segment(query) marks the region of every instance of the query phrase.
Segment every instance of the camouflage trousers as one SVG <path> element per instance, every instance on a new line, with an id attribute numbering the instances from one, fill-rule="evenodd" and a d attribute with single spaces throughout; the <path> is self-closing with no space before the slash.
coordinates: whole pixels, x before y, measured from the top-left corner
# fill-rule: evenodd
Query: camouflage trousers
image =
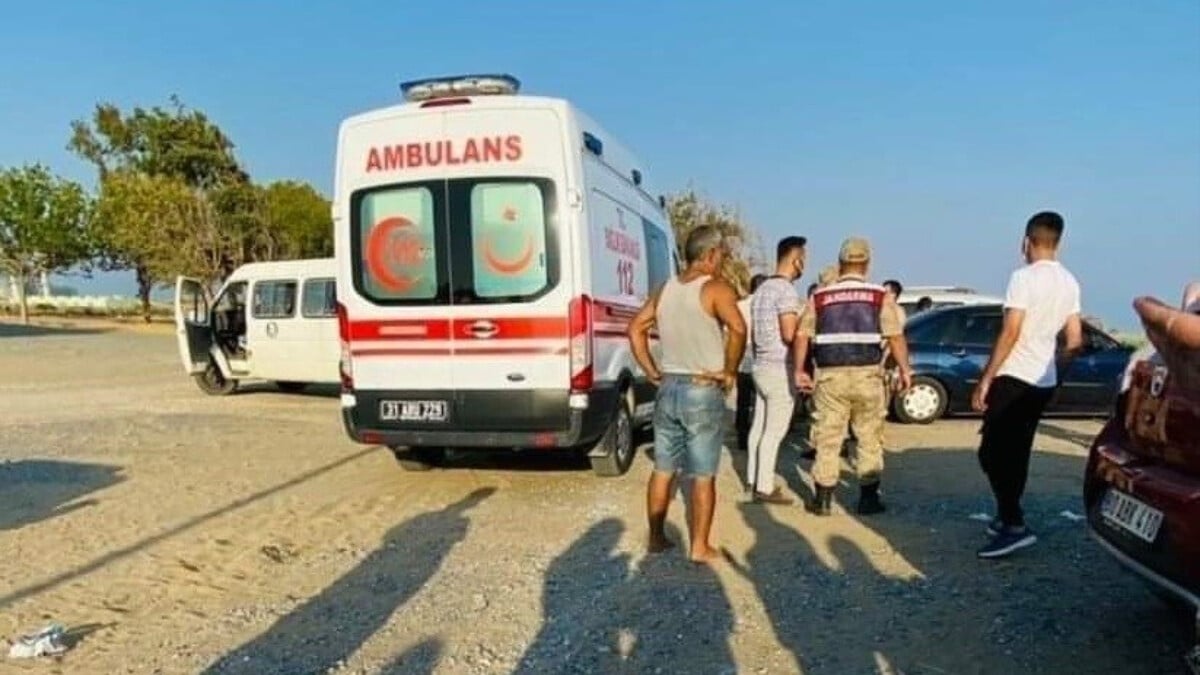
<path id="1" fill-rule="evenodd" d="M 883 431 L 886 415 L 887 397 L 883 371 L 879 365 L 817 369 L 814 402 L 817 412 L 811 436 L 817 455 L 812 471 L 815 484 L 826 487 L 834 487 L 838 482 L 840 471 L 840 452 L 849 426 L 857 440 L 856 467 L 859 483 L 865 485 L 878 482 L 884 468 L 883 445 Z"/>

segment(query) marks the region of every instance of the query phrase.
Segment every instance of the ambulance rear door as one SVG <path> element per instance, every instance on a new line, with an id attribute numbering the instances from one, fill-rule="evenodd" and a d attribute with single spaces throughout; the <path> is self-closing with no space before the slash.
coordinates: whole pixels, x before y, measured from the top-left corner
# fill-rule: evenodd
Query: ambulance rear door
<path id="1" fill-rule="evenodd" d="M 467 431 L 551 431 L 569 427 L 568 397 L 571 383 L 570 323 L 575 273 L 571 264 L 572 214 L 566 195 L 566 147 L 563 121 L 554 108 L 515 105 L 511 108 L 447 109 L 444 121 L 444 135 L 465 155 L 476 155 L 486 160 L 472 163 L 469 171 L 452 174 L 446 182 L 446 214 L 448 218 L 453 345 L 452 371 L 456 390 L 456 429 Z"/>

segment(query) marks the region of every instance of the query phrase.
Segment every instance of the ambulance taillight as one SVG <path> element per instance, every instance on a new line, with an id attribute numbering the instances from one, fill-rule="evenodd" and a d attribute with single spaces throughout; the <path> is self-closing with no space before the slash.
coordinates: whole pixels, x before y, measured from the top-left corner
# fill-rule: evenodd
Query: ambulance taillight
<path id="1" fill-rule="evenodd" d="M 341 353 L 339 363 L 339 369 L 341 388 L 342 393 L 352 393 L 354 389 L 353 370 L 351 347 L 351 333 L 348 315 L 345 305 L 338 302 L 336 306 Z"/>
<path id="2" fill-rule="evenodd" d="M 593 352 L 593 301 L 589 296 L 583 295 L 573 299 L 570 304 L 568 318 L 570 366 L 570 388 L 573 393 L 581 393 L 590 391 L 594 383 Z"/>

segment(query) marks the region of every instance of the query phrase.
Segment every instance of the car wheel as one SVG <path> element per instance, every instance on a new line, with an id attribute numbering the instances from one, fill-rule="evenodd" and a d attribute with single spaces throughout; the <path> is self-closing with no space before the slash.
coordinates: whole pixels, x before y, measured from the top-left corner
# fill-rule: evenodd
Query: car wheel
<path id="1" fill-rule="evenodd" d="M 926 377 L 915 377 L 910 388 L 896 396 L 893 405 L 893 410 L 898 421 L 905 424 L 928 424 L 938 419 L 946 412 L 948 397 L 945 388 L 937 380 Z"/>
<path id="2" fill-rule="evenodd" d="M 280 381 L 275 383 L 279 390 L 286 393 L 299 393 L 305 390 L 307 383 L 303 382 L 285 381 Z"/>
<path id="3" fill-rule="evenodd" d="M 633 439 L 633 421 L 627 394 L 623 394 L 619 400 L 617 410 L 612 422 L 589 456 L 592 469 L 596 475 L 604 477 L 616 477 L 625 474 L 632 464 L 636 450 Z"/>
<path id="4" fill-rule="evenodd" d="M 197 385 L 204 393 L 214 396 L 223 396 L 233 393 L 237 387 L 237 380 L 226 378 L 220 370 L 215 361 L 210 360 L 202 373 L 194 375 L 193 378 Z"/>
<path id="5" fill-rule="evenodd" d="M 444 465 L 447 453 L 445 448 L 439 447 L 406 448 L 401 447 L 393 447 L 392 451 L 398 464 L 406 471 L 427 471 Z"/>

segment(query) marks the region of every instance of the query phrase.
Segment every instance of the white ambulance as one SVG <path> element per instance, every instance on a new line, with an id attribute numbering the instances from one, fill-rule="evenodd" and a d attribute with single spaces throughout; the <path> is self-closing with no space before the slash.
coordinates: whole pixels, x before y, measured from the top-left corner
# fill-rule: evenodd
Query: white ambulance
<path id="1" fill-rule="evenodd" d="M 565 449 L 586 451 L 597 475 L 623 475 L 635 457 L 633 430 L 651 420 L 654 390 L 632 358 L 626 336 L 627 325 L 650 292 L 678 269 L 674 242 L 662 198 L 647 189 L 642 165 L 610 135 L 566 100 L 518 95 L 519 82 L 509 75 L 475 75 L 408 82 L 400 86 L 407 102 L 345 119 L 339 130 L 333 207 L 341 344 L 342 409 L 347 432 L 360 443 L 388 445 L 406 469 L 426 469 L 442 462 L 447 449 Z"/>
<path id="2" fill-rule="evenodd" d="M 335 260 L 319 259 L 250 263 L 237 268 L 212 297 L 204 281 L 180 276 L 176 281 L 175 316 L 179 352 L 185 372 L 192 375 L 199 388 L 210 395 L 225 395 L 234 392 L 243 380 L 264 380 L 273 382 L 283 391 L 296 392 L 311 384 L 337 384 L 340 349 L 337 334 Z"/>

